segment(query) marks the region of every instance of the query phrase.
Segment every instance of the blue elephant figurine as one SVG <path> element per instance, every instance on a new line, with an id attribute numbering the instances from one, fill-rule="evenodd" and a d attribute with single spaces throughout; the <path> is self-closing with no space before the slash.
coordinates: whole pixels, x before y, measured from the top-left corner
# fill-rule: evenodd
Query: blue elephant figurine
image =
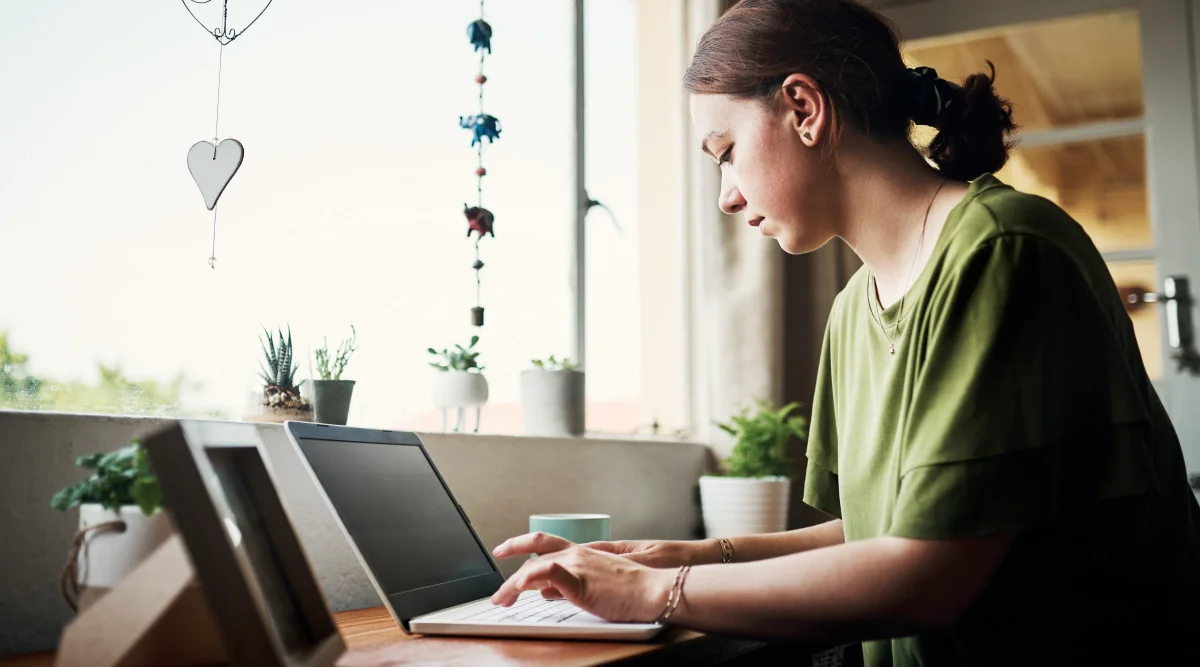
<path id="1" fill-rule="evenodd" d="M 480 19 L 473 22 L 468 26 L 467 33 L 470 41 L 474 47 L 474 51 L 477 52 L 482 49 L 486 49 L 487 53 L 491 53 L 490 41 L 492 34 L 491 26 L 485 20 Z"/>
<path id="2" fill-rule="evenodd" d="M 471 129 L 473 138 L 471 146 L 481 145 L 484 138 L 488 138 L 488 143 L 492 143 L 499 138 L 501 131 L 498 119 L 488 114 L 479 114 L 471 116 L 459 116 L 459 122 L 461 127 L 465 129 Z"/>

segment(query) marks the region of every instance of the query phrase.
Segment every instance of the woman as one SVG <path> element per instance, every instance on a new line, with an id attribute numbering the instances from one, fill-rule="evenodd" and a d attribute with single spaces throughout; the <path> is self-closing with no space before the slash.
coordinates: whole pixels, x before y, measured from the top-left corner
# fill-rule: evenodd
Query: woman
<path id="1" fill-rule="evenodd" d="M 702 149 L 722 170 L 721 210 L 739 214 L 791 254 L 817 250 L 835 236 L 844 240 L 865 263 L 833 305 L 823 347 L 808 450 L 805 502 L 833 517 L 825 524 L 793 532 L 694 542 L 621 542 L 578 546 L 540 534 L 513 538 L 496 549 L 498 558 L 535 553 L 492 599 L 510 605 L 521 590 L 544 589 L 611 620 L 663 620 L 704 631 L 829 643 L 862 640 L 867 665 L 1106 664 L 1127 658 L 1145 665 L 1165 656 L 1187 665 L 1200 640 L 1200 511 L 1186 481 L 1179 441 L 1146 373 L 1129 319 L 1102 258 L 1078 224 L 1047 200 L 1016 192 L 990 175 L 1006 162 L 1012 108 L 993 91 L 993 73 L 972 75 L 960 86 L 904 65 L 894 33 L 878 15 L 851 0 L 744 0 L 719 19 L 702 38 L 684 79 Z M 909 142 L 911 122 L 938 128 L 926 161 Z"/>

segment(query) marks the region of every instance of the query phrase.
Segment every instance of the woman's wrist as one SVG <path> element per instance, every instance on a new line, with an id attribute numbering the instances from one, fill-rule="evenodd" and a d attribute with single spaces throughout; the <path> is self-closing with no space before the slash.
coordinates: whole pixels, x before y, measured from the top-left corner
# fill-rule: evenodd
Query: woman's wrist
<path id="1" fill-rule="evenodd" d="M 717 564 L 722 562 L 723 549 L 718 538 L 710 538 L 697 541 L 697 549 L 693 550 L 693 555 L 688 564 L 694 565 Z"/>
<path id="2" fill-rule="evenodd" d="M 646 622 L 655 622 L 661 615 L 671 601 L 671 595 L 678 572 L 678 567 L 669 569 L 650 569 L 645 574 L 646 578 L 644 588 L 642 608 L 638 616 Z"/>
<path id="3" fill-rule="evenodd" d="M 649 620 L 654 623 L 666 624 L 679 622 L 679 608 L 683 600 L 683 590 L 689 573 L 694 566 L 688 565 L 682 565 L 677 568 L 654 570 L 647 591 L 646 599 L 649 603 L 643 610 L 640 616 Z"/>

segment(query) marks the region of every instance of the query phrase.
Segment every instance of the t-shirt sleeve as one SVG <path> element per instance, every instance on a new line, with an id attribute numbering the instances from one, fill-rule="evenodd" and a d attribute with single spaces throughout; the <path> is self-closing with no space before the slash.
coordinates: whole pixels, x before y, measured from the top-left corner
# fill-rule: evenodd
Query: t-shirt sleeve
<path id="1" fill-rule="evenodd" d="M 831 345 L 833 318 L 831 317 L 825 332 L 819 366 L 806 452 L 808 460 L 804 485 L 804 502 L 820 511 L 841 519 L 840 495 L 837 473 L 837 459 L 838 445 L 836 423 L 836 407 L 834 399 L 833 375 L 831 369 Z"/>
<path id="2" fill-rule="evenodd" d="M 1005 235 L 981 245 L 954 274 L 943 277 L 912 334 L 917 371 L 903 433 L 899 483 L 887 533 L 911 538 L 940 539 L 1013 531 L 1051 521 L 1064 512 L 1106 499 L 1141 493 L 1157 487 L 1150 452 L 1150 423 L 1145 401 L 1128 360 L 1138 352 L 1131 336 L 1123 336 L 1075 261 L 1059 247 L 1033 236 Z"/>

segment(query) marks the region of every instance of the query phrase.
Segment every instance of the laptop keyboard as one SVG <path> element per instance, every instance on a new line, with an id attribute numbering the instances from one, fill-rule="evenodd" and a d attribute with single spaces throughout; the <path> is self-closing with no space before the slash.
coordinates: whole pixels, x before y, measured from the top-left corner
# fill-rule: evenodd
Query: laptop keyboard
<path id="1" fill-rule="evenodd" d="M 565 600 L 545 600 L 538 591 L 531 591 L 522 595 L 512 607 L 495 606 L 485 600 L 477 610 L 471 609 L 464 610 L 468 612 L 457 620 L 475 623 L 505 623 L 550 624 L 562 623 L 581 613 L 582 609 Z"/>

